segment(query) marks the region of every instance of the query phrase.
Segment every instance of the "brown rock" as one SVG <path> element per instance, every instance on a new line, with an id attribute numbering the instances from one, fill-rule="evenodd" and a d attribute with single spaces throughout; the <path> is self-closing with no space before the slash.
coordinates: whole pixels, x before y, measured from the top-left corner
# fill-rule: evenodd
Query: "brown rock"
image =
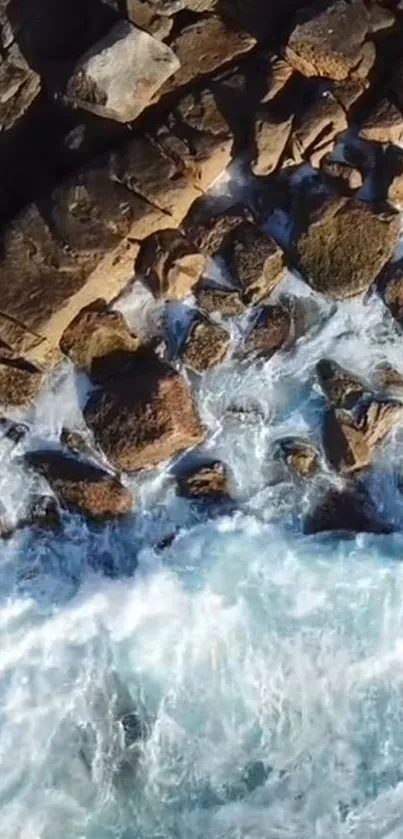
<path id="1" fill-rule="evenodd" d="M 251 168 L 254 175 L 259 176 L 266 176 L 274 172 L 279 164 L 291 133 L 293 118 L 293 114 L 280 121 L 273 120 L 268 114 L 261 113 L 256 116 L 254 123 L 254 148 L 252 154 Z"/>
<path id="2" fill-rule="evenodd" d="M 319 2 L 304 10 L 304 14 L 299 18 L 290 36 L 286 52 L 287 59 L 296 70 L 307 76 L 323 76 L 339 81 L 347 78 L 353 70 L 358 67 L 362 59 L 362 49 L 370 28 L 369 14 L 363 0 L 354 0 L 350 2 L 343 0 L 334 0 L 326 5 Z"/>
<path id="3" fill-rule="evenodd" d="M 182 299 L 188 295 L 203 273 L 205 266 L 205 257 L 189 240 L 176 229 L 167 229 L 159 231 L 143 240 L 136 261 L 135 268 L 136 274 L 140 276 L 144 283 L 156 298 L 163 297 L 170 299 Z"/>
<path id="4" fill-rule="evenodd" d="M 387 390 L 394 390 L 396 389 L 401 390 L 403 387 L 403 374 L 387 363 L 384 363 L 375 370 L 376 379 L 376 383 L 379 388 Z"/>
<path id="5" fill-rule="evenodd" d="M 291 317 L 289 311 L 281 305 L 266 305 L 259 308 L 256 318 L 251 329 L 244 342 L 242 349 L 242 355 L 253 355 L 262 358 L 269 359 L 288 342 L 291 324 Z"/>
<path id="6" fill-rule="evenodd" d="M 384 301 L 392 315 L 398 322 L 399 324 L 403 325 L 403 263 L 400 261 L 389 264 L 386 279 L 386 287 L 384 293 Z"/>
<path id="7" fill-rule="evenodd" d="M 264 94 L 259 101 L 263 104 L 273 100 L 277 95 L 285 86 L 293 74 L 293 69 L 288 62 L 281 57 L 273 55 L 269 57 L 266 89 Z"/>
<path id="8" fill-rule="evenodd" d="M 311 477 L 316 474 L 319 469 L 319 452 L 309 443 L 294 439 L 280 441 L 280 445 L 282 450 L 285 461 L 289 468 L 299 476 L 304 478 Z"/>
<path id="9" fill-rule="evenodd" d="M 322 359 L 317 363 L 316 370 L 320 385 L 330 404 L 335 408 L 340 408 L 346 410 L 352 410 L 357 404 L 367 390 L 362 382 L 355 376 L 335 362 L 326 359 Z"/>
<path id="10" fill-rule="evenodd" d="M 296 244 L 296 257 L 301 271 L 312 288 L 337 299 L 342 299 L 358 295 L 369 288 L 390 258 L 396 246 L 400 231 L 400 218 L 388 204 L 380 213 L 366 203 L 350 199 L 338 199 L 329 203 L 323 215 L 302 234 Z"/>
<path id="11" fill-rule="evenodd" d="M 364 93 L 365 89 L 365 84 L 361 79 L 355 78 L 349 78 L 340 82 L 335 82 L 332 91 L 334 96 L 346 112 L 348 115 L 356 103 Z"/>
<path id="12" fill-rule="evenodd" d="M 25 362 L 24 359 L 17 359 L 10 362 L 0 362 L 0 404 L 9 407 L 25 407 L 37 396 L 44 382 L 44 372 Z"/>
<path id="13" fill-rule="evenodd" d="M 225 465 L 220 461 L 215 461 L 201 466 L 194 466 L 180 472 L 177 478 L 177 484 L 178 494 L 190 499 L 201 499 L 218 500 L 229 497 L 227 471 Z"/>
<path id="14" fill-rule="evenodd" d="M 342 488 L 330 487 L 325 491 L 312 512 L 307 518 L 304 524 L 304 533 L 308 535 L 329 531 L 336 531 L 357 533 L 366 532 L 378 534 L 392 532 L 391 526 L 381 518 L 375 505 L 365 489 L 352 482 Z"/>
<path id="15" fill-rule="evenodd" d="M 359 136 L 363 139 L 371 142 L 386 143 L 399 143 L 403 138 L 403 115 L 388 98 L 383 98 L 377 102 L 360 127 Z"/>
<path id="16" fill-rule="evenodd" d="M 38 472 L 45 477 L 58 499 L 61 506 L 97 521 L 103 521 L 130 513 L 133 501 L 130 491 L 124 487 L 117 476 L 113 476 L 100 468 L 65 455 L 55 450 L 29 452 L 25 456 L 25 462 Z"/>
<path id="17" fill-rule="evenodd" d="M 91 457 L 93 454 L 82 433 L 73 430 L 66 427 L 63 427 L 60 434 L 60 443 L 70 449 L 75 454 L 83 454 Z"/>
<path id="18" fill-rule="evenodd" d="M 229 334 L 225 329 L 209 320 L 200 314 L 194 318 L 185 341 L 181 349 L 180 355 L 185 365 L 189 367 L 197 373 L 201 373 L 223 361 L 227 352 L 230 340 Z"/>
<path id="19" fill-rule="evenodd" d="M 229 233 L 222 243 L 222 250 L 237 284 L 241 290 L 243 299 L 246 304 L 255 303 L 268 296 L 284 276 L 285 270 L 285 262 L 283 250 L 276 244 L 272 238 L 266 235 L 255 225 L 249 222 L 245 221 Z"/>
<path id="20" fill-rule="evenodd" d="M 125 370 L 125 375 L 110 381 L 107 387 L 99 390 L 91 396 L 84 410 L 84 415 L 97 443 L 112 463 L 118 468 L 132 470 L 153 466 L 177 454 L 188 447 L 193 446 L 203 441 L 205 433 L 195 412 L 190 391 L 186 381 L 171 368 L 149 352 L 133 353 L 131 368 Z"/>
<path id="21" fill-rule="evenodd" d="M 195 290 L 195 295 L 198 306 L 207 313 L 219 312 L 223 316 L 234 316 L 241 315 L 245 309 L 245 305 L 243 302 L 239 291 L 231 290 L 224 288 L 201 286 Z"/>
<path id="22" fill-rule="evenodd" d="M 147 0 L 126 0 L 126 11 L 128 19 L 134 24 L 160 40 L 164 40 L 171 32 L 173 25 L 173 18 L 163 15 L 157 14 L 155 4 L 147 2 Z"/>
<path id="23" fill-rule="evenodd" d="M 399 205 L 403 204 L 403 151 L 399 148 L 390 145 L 386 150 L 383 160 L 383 171 L 388 182 L 388 199 L 394 204 Z"/>
<path id="24" fill-rule="evenodd" d="M 347 163 L 332 160 L 326 157 L 321 160 L 321 171 L 329 177 L 337 181 L 342 184 L 346 185 L 349 190 L 354 191 L 360 189 L 363 183 L 363 177 L 359 169 Z"/>
<path id="25" fill-rule="evenodd" d="M 314 152 L 322 152 L 322 158 L 328 147 L 334 144 L 336 136 L 347 129 L 347 118 L 344 110 L 333 96 L 328 92 L 316 97 L 313 103 L 305 110 L 292 134 L 290 142 L 292 159 L 297 163 L 301 163 L 305 159 L 310 159 Z"/>
<path id="26" fill-rule="evenodd" d="M 74 365 L 96 379 L 105 371 L 108 365 L 114 367 L 116 363 L 119 367 L 119 359 L 127 353 L 138 349 L 140 343 L 138 338 L 130 332 L 129 328 L 121 313 L 109 309 L 105 300 L 99 299 L 80 311 L 64 332 L 60 342 L 60 348 L 63 353 L 68 356 Z"/>
<path id="27" fill-rule="evenodd" d="M 0 59 L 0 132 L 4 134 L 14 127 L 19 128 L 28 110 L 39 97 L 41 86 L 40 76 L 28 64 L 14 40 L 8 50 L 3 50 Z"/>
<path id="28" fill-rule="evenodd" d="M 361 417 L 356 421 L 349 415 L 342 411 L 328 412 L 325 419 L 323 438 L 323 445 L 330 464 L 338 471 L 344 473 L 352 473 L 370 466 L 376 453 L 392 429 L 403 420 L 403 405 L 391 402 L 371 402 Z"/>
<path id="29" fill-rule="evenodd" d="M 187 84 L 194 79 L 211 74 L 223 65 L 250 51 L 257 42 L 250 34 L 230 28 L 219 17 L 211 16 L 197 21 L 184 29 L 179 34 L 171 43 L 171 47 L 180 62 L 180 68 L 168 82 L 162 88 L 161 95 Z"/>
<path id="30" fill-rule="evenodd" d="M 184 221 L 183 227 L 187 236 L 201 252 L 208 256 L 212 256 L 220 252 L 232 231 L 235 231 L 246 220 L 250 217 L 246 208 L 241 205 L 235 205 L 228 210 L 215 214 L 210 213 L 202 218 L 191 211 Z"/>

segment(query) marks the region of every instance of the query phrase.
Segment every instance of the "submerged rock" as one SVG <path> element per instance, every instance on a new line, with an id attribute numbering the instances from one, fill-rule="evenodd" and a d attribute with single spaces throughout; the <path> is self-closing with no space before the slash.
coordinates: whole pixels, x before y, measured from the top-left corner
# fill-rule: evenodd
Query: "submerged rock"
<path id="1" fill-rule="evenodd" d="M 313 289 L 336 299 L 345 299 L 359 294 L 367 290 L 380 273 L 392 255 L 397 244 L 400 233 L 400 217 L 389 204 L 380 211 L 365 202 L 344 198 L 332 201 L 327 201 L 322 210 L 297 239 L 295 243 L 295 253 L 298 265 L 306 280 Z"/>
<path id="2" fill-rule="evenodd" d="M 165 229 L 147 237 L 142 242 L 135 266 L 135 270 L 147 287 L 156 298 L 163 297 L 170 299 L 181 300 L 189 294 L 202 275 L 205 267 L 205 256 L 182 234 L 176 229 Z"/>
<path id="3" fill-rule="evenodd" d="M 261 358 L 269 359 L 279 350 L 283 348 L 287 343 L 290 335 L 291 319 L 290 313 L 284 306 L 278 305 L 267 305 L 259 308 L 253 324 L 242 345 L 242 355 L 247 356 L 251 355 Z"/>
<path id="4" fill-rule="evenodd" d="M 25 462 L 46 479 L 62 506 L 96 521 L 104 521 L 130 513 L 133 503 L 132 493 L 124 486 L 116 475 L 112 475 L 99 467 L 66 455 L 56 450 L 41 450 L 27 453 L 24 457 Z"/>
<path id="5" fill-rule="evenodd" d="M 189 468 L 183 468 L 177 476 L 177 490 L 179 495 L 191 499 L 202 499 L 219 500 L 229 496 L 228 487 L 228 479 L 226 467 L 221 461 L 211 461 L 213 462 L 190 466 Z"/>
<path id="6" fill-rule="evenodd" d="M 181 358 L 185 364 L 197 373 L 201 373 L 224 360 L 230 341 L 229 333 L 217 324 L 200 314 L 197 314 L 194 319 L 190 327 L 189 331 L 180 351 Z"/>
<path id="7" fill-rule="evenodd" d="M 344 411 L 336 410 L 329 410 L 325 415 L 323 434 L 323 444 L 326 455 L 331 466 L 341 473 L 351 473 L 366 468 L 372 464 L 374 458 L 380 447 L 394 427 L 403 422 L 403 405 L 392 402 L 378 402 L 372 401 L 364 410 L 357 420 Z"/>
<path id="8" fill-rule="evenodd" d="M 308 535 L 329 531 L 358 533 L 363 532 L 378 534 L 386 534 L 392 532 L 393 528 L 388 522 L 384 521 L 378 512 L 372 499 L 364 488 L 354 483 L 350 483 L 341 488 L 330 487 L 325 491 L 313 511 L 307 517 L 304 524 L 304 533 Z"/>
<path id="9" fill-rule="evenodd" d="M 311 444 L 305 441 L 292 438 L 280 441 L 280 447 L 285 462 L 290 469 L 300 477 L 306 478 L 314 476 L 319 471 L 320 455 L 316 448 Z"/>
<path id="10" fill-rule="evenodd" d="M 148 350 L 129 354 L 128 362 L 122 375 L 108 381 L 107 385 L 91 395 L 84 409 L 84 417 L 97 443 L 115 467 L 132 471 L 155 465 L 204 440 L 205 432 L 196 413 L 189 387 L 184 378 Z"/>
<path id="11" fill-rule="evenodd" d="M 130 330 L 122 314 L 108 308 L 105 300 L 97 299 L 80 311 L 65 330 L 60 341 L 60 349 L 72 362 L 78 369 L 84 371 L 95 380 L 119 368 L 120 360 L 126 357 L 127 352 L 136 350 L 140 345 L 140 341 Z"/>
<path id="12" fill-rule="evenodd" d="M 319 381 L 321 387 L 330 404 L 335 408 L 339 408 L 347 410 L 352 410 L 367 390 L 364 385 L 358 378 L 335 362 L 327 359 L 321 359 L 316 366 L 316 371 Z"/>

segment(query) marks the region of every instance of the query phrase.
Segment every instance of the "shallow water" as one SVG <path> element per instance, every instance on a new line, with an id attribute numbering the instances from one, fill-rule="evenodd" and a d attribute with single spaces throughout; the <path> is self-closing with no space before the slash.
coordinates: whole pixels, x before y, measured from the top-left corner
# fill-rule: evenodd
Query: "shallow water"
<path id="1" fill-rule="evenodd" d="M 100 529 L 65 513 L 63 536 L 24 531 L 0 548 L 0 782 L 1 836 L 5 839 L 315 839 L 341 837 L 376 839 L 403 837 L 403 536 L 302 537 L 301 523 L 322 484 L 276 478 L 275 442 L 294 433 L 319 442 L 324 401 L 314 380 L 314 365 L 323 355 L 337 360 L 372 384 L 376 366 L 385 360 L 403 372 L 401 335 L 377 297 L 331 306 L 291 274 L 275 292 L 309 296 L 318 308 L 317 324 L 296 346 L 266 362 L 243 368 L 231 359 L 193 383 L 202 417 L 210 430 L 205 450 L 229 464 L 234 508 L 199 510 L 175 496 L 168 465 L 137 478 L 124 478 L 138 493 L 137 511 L 127 522 Z M 0 441 L 0 492 L 10 516 L 22 513 L 31 490 L 46 486 L 23 471 L 18 460 L 24 448 L 56 444 L 63 424 L 80 429 L 80 409 L 89 385 L 62 365 L 28 417 L 32 431 L 15 449 L 7 440 Z M 396 429 L 367 480 L 377 504 L 398 527 L 403 524 L 403 501 L 396 483 L 403 463 L 402 429 Z M 228 409 L 254 403 L 255 412 L 235 421 Z M 136 314 L 133 295 L 118 304 L 132 321 Z M 242 320 L 228 325 L 235 345 L 245 325 Z M 172 545 L 161 552 L 157 543 L 176 532 Z M 325 479 L 335 480 L 323 466 Z"/>

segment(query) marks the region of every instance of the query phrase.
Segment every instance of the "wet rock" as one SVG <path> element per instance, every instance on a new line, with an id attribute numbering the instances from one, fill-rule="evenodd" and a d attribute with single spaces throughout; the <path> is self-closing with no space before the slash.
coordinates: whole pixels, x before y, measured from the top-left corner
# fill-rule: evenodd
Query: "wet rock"
<path id="1" fill-rule="evenodd" d="M 239 291 L 215 287 L 201 286 L 195 289 L 195 296 L 198 306 L 208 314 L 217 312 L 224 316 L 234 316 L 241 315 L 245 309 L 245 305 L 242 300 L 241 295 Z"/>
<path id="2" fill-rule="evenodd" d="M 229 496 L 228 485 L 228 479 L 226 466 L 220 461 L 212 461 L 211 463 L 195 466 L 181 470 L 177 478 L 177 490 L 179 495 L 194 500 L 199 499 L 220 500 Z"/>
<path id="3" fill-rule="evenodd" d="M 307 518 L 304 524 L 304 533 L 308 535 L 329 531 L 349 532 L 354 533 L 367 532 L 377 534 L 393 532 L 390 524 L 382 519 L 373 501 L 365 489 L 353 483 L 349 484 L 341 488 L 331 486 L 323 493 L 314 510 Z"/>
<path id="4" fill-rule="evenodd" d="M 365 386 L 358 378 L 335 362 L 325 359 L 321 359 L 316 366 L 316 371 L 320 385 L 330 404 L 335 408 L 340 408 L 346 410 L 351 410 L 356 406 L 358 402 L 368 390 Z"/>
<path id="5" fill-rule="evenodd" d="M 348 124 L 345 111 L 330 93 L 326 92 L 317 96 L 312 104 L 304 110 L 291 136 L 290 143 L 290 151 L 293 161 L 298 164 L 306 160 L 313 161 L 315 166 L 325 156 L 327 149 L 332 147 L 338 134 L 346 130 Z"/>
<path id="6" fill-rule="evenodd" d="M 133 499 L 130 491 L 124 486 L 116 475 L 112 475 L 100 468 L 89 463 L 73 458 L 55 450 L 28 452 L 24 458 L 25 462 L 46 479 L 61 505 L 71 511 L 80 513 L 87 517 L 96 521 L 104 521 L 126 515 L 132 510 Z"/>
<path id="7" fill-rule="evenodd" d="M 364 140 L 381 143 L 400 143 L 403 138 L 403 115 L 399 109 L 387 98 L 383 98 L 377 102 L 360 127 L 359 136 Z"/>
<path id="8" fill-rule="evenodd" d="M 66 427 L 63 427 L 60 434 L 60 443 L 70 449 L 73 454 L 83 454 L 88 457 L 93 457 L 93 452 L 82 433 L 73 430 Z"/>
<path id="9" fill-rule="evenodd" d="M 345 299 L 359 294 L 368 289 L 386 264 L 395 249 L 400 231 L 400 218 L 388 204 L 380 211 L 363 202 L 346 198 L 328 202 L 323 212 L 308 228 L 297 240 L 295 250 L 297 262 L 306 280 L 313 289 L 336 299 Z"/>
<path id="10" fill-rule="evenodd" d="M 258 302 L 269 295 L 285 275 L 285 259 L 283 251 L 272 238 L 266 235 L 255 225 L 249 222 L 245 221 L 229 233 L 222 243 L 222 253 L 228 264 L 235 280 L 241 291 L 243 300 L 247 305 Z"/>
<path id="11" fill-rule="evenodd" d="M 293 438 L 280 441 L 280 446 L 285 462 L 290 469 L 300 477 L 305 478 L 314 476 L 319 471 L 320 458 L 319 453 L 313 445 L 304 441 Z"/>
<path id="12" fill-rule="evenodd" d="M 140 341 L 130 330 L 123 316 L 120 312 L 110 310 L 104 299 L 99 299 L 82 309 L 69 325 L 63 334 L 60 343 L 61 350 L 72 362 L 78 369 L 84 371 L 95 380 L 119 370 L 120 358 L 125 359 L 128 352 L 137 350 L 140 345 Z"/>
<path id="13" fill-rule="evenodd" d="M 199 313 L 194 319 L 190 327 L 188 334 L 180 352 L 181 357 L 185 365 L 189 367 L 197 373 L 201 373 L 221 362 L 225 358 L 228 348 L 230 340 L 229 333 L 220 326 Z"/>
<path id="14" fill-rule="evenodd" d="M 97 443 L 114 466 L 132 471 L 152 466 L 177 454 L 187 448 L 199 444 L 205 438 L 205 432 L 196 414 L 189 388 L 185 380 L 170 367 L 148 351 L 139 351 L 133 355 L 123 375 L 108 382 L 108 386 L 93 393 L 84 409 L 84 417 Z"/>
<path id="15" fill-rule="evenodd" d="M 43 371 L 35 368 L 35 366 L 25 362 L 24 359 L 18 359 L 11 361 L 0 361 L 0 404 L 9 407 L 24 407 L 30 404 L 38 394 L 45 380 L 45 376 Z"/>
<path id="16" fill-rule="evenodd" d="M 238 228 L 246 220 L 250 220 L 250 215 L 246 207 L 237 204 L 225 211 L 216 214 L 210 213 L 202 218 L 198 218 L 197 214 L 191 211 L 182 224 L 187 236 L 201 252 L 208 256 L 212 256 L 220 253 L 230 234 Z"/>
<path id="17" fill-rule="evenodd" d="M 385 279 L 386 286 L 383 295 L 383 299 L 391 314 L 400 325 L 403 325 L 403 264 L 400 260 L 389 264 Z"/>
<path id="18" fill-rule="evenodd" d="M 194 79 L 210 74 L 223 65 L 250 51 L 256 43 L 255 39 L 249 34 L 228 26 L 220 17 L 213 16 L 205 17 L 182 30 L 171 42 L 172 49 L 179 61 L 180 68 L 174 75 L 163 87 L 161 93 L 165 95 L 169 91 L 187 84 Z"/>
<path id="19" fill-rule="evenodd" d="M 403 389 L 403 374 L 390 365 L 386 363 L 379 366 L 375 371 L 375 378 L 377 387 L 387 390 L 392 390 L 396 389 L 400 390 Z"/>
<path id="20" fill-rule="evenodd" d="M 358 168 L 346 163 L 332 160 L 327 156 L 321 160 L 321 171 L 327 176 L 337 181 L 340 185 L 344 185 L 351 191 L 355 191 L 361 188 L 363 181 L 363 177 L 361 172 Z"/>
<path id="21" fill-rule="evenodd" d="M 242 347 L 242 356 L 248 356 L 250 355 L 269 360 L 275 353 L 286 345 L 289 339 L 291 323 L 291 318 L 290 313 L 284 306 L 278 305 L 266 305 L 259 308 L 251 329 L 246 337 Z"/>
<path id="22" fill-rule="evenodd" d="M 297 341 L 309 332 L 317 333 L 332 313 L 332 307 L 324 309 L 314 296 L 298 296 L 287 294 L 281 294 L 278 301 L 287 309 L 290 311 L 291 319 L 291 337 L 293 341 Z"/>
<path id="23" fill-rule="evenodd" d="M 60 511 L 55 498 L 43 495 L 37 495 L 31 498 L 26 516 L 18 524 L 18 528 L 32 526 L 42 530 L 46 530 L 57 531 L 61 529 L 62 525 Z"/>
<path id="24" fill-rule="evenodd" d="M 29 431 L 29 427 L 27 424 L 20 422 L 16 422 L 6 417 L 0 416 L 0 431 L 3 437 L 12 441 L 17 446 L 25 437 Z"/>
<path id="25" fill-rule="evenodd" d="M 284 119 L 276 120 L 267 113 L 257 113 L 254 124 L 253 149 L 251 163 L 251 168 L 254 175 L 259 176 L 268 176 L 277 169 L 291 134 L 293 119 L 293 113 Z"/>
<path id="26" fill-rule="evenodd" d="M 80 106 L 102 117 L 113 119 L 119 122 L 131 122 L 149 105 L 166 80 L 179 69 L 180 63 L 171 48 L 134 26 L 130 22 L 121 20 L 117 23 L 108 34 L 80 60 L 67 84 L 67 97 Z"/>
<path id="27" fill-rule="evenodd" d="M 334 0 L 325 4 L 318 2 L 303 10 L 290 35 L 286 51 L 286 57 L 295 69 L 306 76 L 323 76 L 339 81 L 346 79 L 351 73 L 359 67 L 363 57 L 363 48 L 370 29 L 370 18 L 364 0 L 353 0 L 349 3 L 344 0 Z"/>
<path id="28" fill-rule="evenodd" d="M 159 231 L 143 240 L 136 260 L 135 271 L 156 298 L 162 297 L 180 300 L 187 296 L 200 278 L 205 267 L 205 257 L 189 240 L 176 229 L 167 229 Z"/>
<path id="29" fill-rule="evenodd" d="M 352 473 L 370 466 L 375 456 L 391 431 L 403 421 L 403 406 L 393 402 L 377 402 L 373 401 L 365 409 L 359 418 L 355 419 L 344 411 L 328 411 L 325 418 L 323 433 L 323 446 L 329 462 L 333 468 L 342 473 Z"/>

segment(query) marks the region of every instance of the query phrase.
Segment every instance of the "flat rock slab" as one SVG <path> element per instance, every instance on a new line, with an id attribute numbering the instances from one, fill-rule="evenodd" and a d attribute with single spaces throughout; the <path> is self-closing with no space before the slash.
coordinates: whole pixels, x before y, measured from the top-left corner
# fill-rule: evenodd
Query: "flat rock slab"
<path id="1" fill-rule="evenodd" d="M 346 198 L 328 203 L 321 215 L 309 225 L 307 230 L 298 239 L 295 246 L 295 255 L 298 266 L 308 283 L 314 290 L 338 299 L 345 299 L 366 291 L 375 280 L 392 255 L 397 244 L 400 232 L 400 217 L 388 204 L 379 212 L 368 203 Z"/>
<path id="2" fill-rule="evenodd" d="M 124 123 L 133 121 L 151 102 L 157 92 L 171 75 L 180 68 L 179 60 L 168 46 L 127 21 L 119 21 L 106 36 L 81 59 L 68 82 L 66 91 L 68 98 L 80 106 L 98 115 Z"/>
<path id="3" fill-rule="evenodd" d="M 189 388 L 184 378 L 150 352 L 131 353 L 131 363 L 123 375 L 108 382 L 107 386 L 94 392 L 84 409 L 84 417 L 94 436 L 96 442 L 115 467 L 131 471 L 154 466 L 187 448 L 201 443 L 206 435 L 196 413 Z"/>

